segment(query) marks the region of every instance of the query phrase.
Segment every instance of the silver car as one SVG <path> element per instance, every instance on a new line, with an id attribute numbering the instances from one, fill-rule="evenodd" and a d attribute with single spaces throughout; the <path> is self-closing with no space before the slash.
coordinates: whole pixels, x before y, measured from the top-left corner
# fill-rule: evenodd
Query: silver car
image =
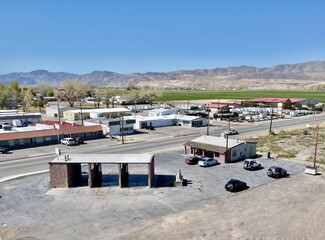
<path id="1" fill-rule="evenodd" d="M 243 164 L 243 168 L 247 170 L 257 170 L 262 168 L 261 164 L 256 160 L 252 159 L 248 159 L 244 160 Z"/>
<path id="2" fill-rule="evenodd" d="M 238 134 L 240 133 L 236 130 L 231 128 L 225 131 L 224 132 L 225 135 L 233 135 Z"/>
<path id="3" fill-rule="evenodd" d="M 206 167 L 219 164 L 218 161 L 212 158 L 206 157 L 202 158 L 198 163 L 198 165 L 202 167 Z"/>

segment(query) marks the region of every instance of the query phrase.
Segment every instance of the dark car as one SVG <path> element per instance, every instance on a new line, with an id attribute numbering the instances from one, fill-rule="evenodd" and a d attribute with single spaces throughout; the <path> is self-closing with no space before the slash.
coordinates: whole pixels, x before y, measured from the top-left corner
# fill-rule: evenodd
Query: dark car
<path id="1" fill-rule="evenodd" d="M 234 192 L 241 191 L 247 189 L 247 184 L 244 182 L 240 180 L 236 179 L 232 179 L 226 183 L 225 188 L 227 191 Z"/>
<path id="2" fill-rule="evenodd" d="M 288 175 L 287 171 L 283 168 L 277 166 L 273 166 L 271 167 L 267 170 L 267 174 L 269 177 L 278 178 L 286 177 Z"/>
<path id="3" fill-rule="evenodd" d="M 8 148 L 4 147 L 0 147 L 0 151 L 2 154 L 7 153 L 9 152 Z"/>
<path id="4" fill-rule="evenodd" d="M 75 137 L 73 138 L 77 144 L 81 144 L 84 143 L 84 138 L 80 137 Z"/>
<path id="5" fill-rule="evenodd" d="M 185 163 L 187 163 L 189 165 L 194 165 L 198 164 L 199 160 L 201 160 L 201 158 L 192 156 L 190 157 L 189 157 L 185 159 Z"/>

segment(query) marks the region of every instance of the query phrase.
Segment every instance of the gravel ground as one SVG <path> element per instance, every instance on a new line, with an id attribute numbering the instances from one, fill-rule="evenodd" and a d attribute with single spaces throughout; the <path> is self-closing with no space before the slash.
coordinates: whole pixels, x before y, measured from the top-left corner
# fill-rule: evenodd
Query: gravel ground
<path id="1" fill-rule="evenodd" d="M 304 165 L 296 162 L 273 159 L 260 159 L 264 169 L 257 171 L 247 171 L 242 168 L 242 162 L 205 168 L 185 164 L 182 150 L 175 152 L 156 154 L 155 158 L 157 179 L 172 181 L 178 169 L 182 169 L 182 174 L 189 182 L 188 186 L 179 188 L 170 187 L 168 183 L 152 190 L 145 187 L 147 179 L 143 173 L 147 171 L 142 165 L 130 167 L 132 187 L 123 189 L 117 187 L 117 170 L 108 165 L 103 168 L 106 174 L 104 187 L 91 189 L 84 187 L 65 189 L 49 189 L 49 179 L 48 174 L 27 177 L 6 182 L 0 184 L 0 239 L 142 239 L 302 239 L 323 239 L 325 235 L 321 227 L 324 222 L 325 210 L 324 205 L 325 189 L 325 180 L 323 175 L 313 176 L 302 174 Z M 225 192 L 224 183 L 233 177 L 243 180 L 251 187 L 249 189 L 238 193 Z M 288 170 L 290 177 L 282 179 L 271 179 L 266 174 L 266 169 L 273 165 L 280 165 Z"/>
<path id="2" fill-rule="evenodd" d="M 204 206 L 196 209 L 166 216 L 152 224 L 149 224 L 143 228 L 122 237 L 116 238 L 120 240 L 125 239 L 251 239 L 286 239 L 290 240 L 295 239 L 325 239 L 325 230 L 324 226 L 325 218 L 325 180 L 324 176 L 312 176 L 301 173 L 291 178 L 286 179 L 256 188 L 251 191 L 246 191 L 226 199 L 214 199 Z"/>

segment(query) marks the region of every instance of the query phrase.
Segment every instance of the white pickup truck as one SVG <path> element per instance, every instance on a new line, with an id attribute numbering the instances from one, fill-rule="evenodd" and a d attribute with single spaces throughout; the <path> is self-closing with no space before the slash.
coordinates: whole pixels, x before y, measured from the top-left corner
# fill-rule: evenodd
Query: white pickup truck
<path id="1" fill-rule="evenodd" d="M 75 140 L 73 139 L 75 138 L 65 138 L 61 139 L 61 144 L 63 144 L 68 146 L 75 145 L 77 144 Z"/>

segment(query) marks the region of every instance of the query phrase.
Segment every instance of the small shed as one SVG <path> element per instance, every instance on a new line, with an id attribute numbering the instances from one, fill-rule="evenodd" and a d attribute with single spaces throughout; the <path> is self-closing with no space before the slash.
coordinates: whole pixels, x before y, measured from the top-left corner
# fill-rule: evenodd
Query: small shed
<path id="1" fill-rule="evenodd" d="M 190 153 L 197 156 L 204 156 L 211 157 L 217 159 L 221 163 L 229 163 L 243 160 L 249 158 L 256 157 L 256 142 L 248 142 L 236 139 L 232 139 L 227 137 L 222 137 L 208 136 L 205 135 L 189 141 L 184 144 L 185 149 L 184 150 L 185 154 L 187 154 L 187 148 L 190 148 Z"/>

